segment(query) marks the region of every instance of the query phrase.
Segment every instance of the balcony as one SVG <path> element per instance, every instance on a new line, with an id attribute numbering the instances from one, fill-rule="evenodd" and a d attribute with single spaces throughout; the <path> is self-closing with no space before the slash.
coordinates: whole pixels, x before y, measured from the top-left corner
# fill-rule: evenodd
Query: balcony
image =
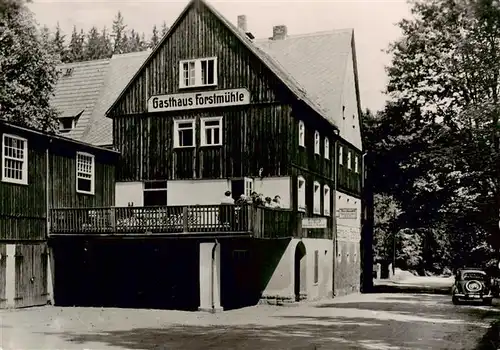
<path id="1" fill-rule="evenodd" d="M 302 214 L 294 212 L 288 209 L 275 209 L 262 207 L 226 205 L 198 205 L 194 206 L 138 207 L 80 208 L 50 209 L 50 236 L 96 235 L 101 236 L 198 236 L 202 235 L 219 236 L 243 236 L 259 238 L 311 237 L 331 238 L 331 231 L 332 222 L 331 218 L 327 218 L 327 228 L 303 230 L 301 226 Z"/>

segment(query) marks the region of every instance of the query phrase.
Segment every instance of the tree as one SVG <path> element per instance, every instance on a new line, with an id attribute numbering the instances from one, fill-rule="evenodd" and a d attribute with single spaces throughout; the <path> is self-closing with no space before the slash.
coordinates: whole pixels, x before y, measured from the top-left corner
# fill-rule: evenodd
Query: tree
<path id="1" fill-rule="evenodd" d="M 124 19 L 120 11 L 119 11 L 115 18 L 113 22 L 112 29 L 112 35 L 114 39 L 114 43 L 113 52 L 114 54 L 118 54 L 126 52 L 127 46 L 128 44 L 125 32 L 126 26 L 124 23 Z"/>
<path id="2" fill-rule="evenodd" d="M 56 55 L 48 50 L 51 44 L 47 39 L 46 31 L 42 34 L 35 25 L 33 17 L 24 3 L 11 1 L 7 2 L 1 2 L 0 25 L 0 66 L 2 70 L 0 77 L 0 118 L 26 126 L 36 128 L 43 131 L 54 131 L 57 124 L 57 112 L 48 104 L 57 80 L 57 73 L 56 66 L 58 62 Z"/>
<path id="3" fill-rule="evenodd" d="M 401 207 L 400 228 L 410 230 L 422 238 L 422 255 L 425 268 L 431 268 L 436 259 L 443 259 L 436 253 L 448 248 L 452 250 L 454 265 L 477 259 L 475 252 L 487 242 L 494 245 L 499 240 L 497 224 L 500 193 L 499 189 L 500 173 L 498 149 L 498 99 L 500 63 L 500 12 L 493 1 L 483 0 L 472 2 L 465 0 L 420 0 L 412 2 L 413 19 L 405 19 L 398 24 L 404 35 L 392 44 L 388 51 L 393 56 L 388 70 L 389 80 L 387 92 L 391 99 L 384 110 L 376 116 L 365 116 L 365 130 L 376 155 L 376 188 L 381 193 L 393 195 Z"/>
<path id="4" fill-rule="evenodd" d="M 101 40 L 96 26 L 92 27 L 87 35 L 87 40 L 85 44 L 84 51 L 85 60 L 93 60 L 102 58 L 101 47 Z"/>
<path id="5" fill-rule="evenodd" d="M 106 27 L 104 27 L 99 38 L 99 44 L 100 58 L 110 58 L 112 55 L 113 50 L 112 47 L 112 43 L 108 34 L 107 31 Z"/>
<path id="6" fill-rule="evenodd" d="M 149 44 L 149 48 L 153 49 L 154 48 L 155 48 L 159 41 L 158 32 L 157 26 L 155 25 L 154 24 L 152 32 L 152 36 Z"/>
<path id="7" fill-rule="evenodd" d="M 164 20 L 161 27 L 161 37 L 166 36 L 164 35 L 168 32 L 169 28 Z"/>
<path id="8" fill-rule="evenodd" d="M 77 32 L 76 26 L 74 26 L 73 29 L 69 45 L 68 56 L 68 61 L 71 62 L 76 62 L 84 60 L 84 39 L 81 34 Z"/>
<path id="9" fill-rule="evenodd" d="M 52 42 L 55 48 L 55 49 L 59 56 L 59 59 L 63 62 L 67 62 L 68 60 L 68 54 L 65 43 L 65 35 L 63 34 L 59 24 L 59 22 L 57 22 L 56 30 L 54 34 L 54 36 Z"/>

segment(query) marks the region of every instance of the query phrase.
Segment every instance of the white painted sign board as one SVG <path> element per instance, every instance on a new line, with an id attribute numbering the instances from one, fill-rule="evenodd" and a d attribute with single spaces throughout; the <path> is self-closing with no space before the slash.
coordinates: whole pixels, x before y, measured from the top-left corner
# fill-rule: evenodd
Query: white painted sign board
<path id="1" fill-rule="evenodd" d="M 305 229 L 327 228 L 327 219 L 323 217 L 319 217 L 315 218 L 303 218 L 302 221 L 302 228 Z"/>
<path id="2" fill-rule="evenodd" d="M 248 90 L 244 88 L 239 89 L 219 90 L 212 91 L 194 92 L 166 95 L 153 96 L 148 99 L 147 108 L 148 112 L 160 112 L 184 110 L 221 107 L 244 105 L 248 105 L 250 102 L 250 94 Z"/>

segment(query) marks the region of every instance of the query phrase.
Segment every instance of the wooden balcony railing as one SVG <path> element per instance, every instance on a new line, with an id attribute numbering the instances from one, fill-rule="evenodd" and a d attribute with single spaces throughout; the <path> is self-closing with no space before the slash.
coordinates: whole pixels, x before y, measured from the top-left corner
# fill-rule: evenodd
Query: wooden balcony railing
<path id="1" fill-rule="evenodd" d="M 50 209 L 50 235 L 79 234 L 83 235 L 102 234 L 143 234 L 220 233 L 250 235 L 259 238 L 308 237 L 313 232 L 301 230 L 301 214 L 288 209 L 276 209 L 247 205 L 243 206 L 227 205 L 199 205 L 193 206 L 137 207 L 80 208 Z M 326 238 L 327 230 L 318 229 L 314 236 Z"/>

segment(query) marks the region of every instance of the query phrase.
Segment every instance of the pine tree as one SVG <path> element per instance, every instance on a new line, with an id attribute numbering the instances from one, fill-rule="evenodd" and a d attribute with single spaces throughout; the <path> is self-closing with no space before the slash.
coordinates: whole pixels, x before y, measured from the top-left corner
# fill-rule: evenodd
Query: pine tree
<path id="1" fill-rule="evenodd" d="M 57 22 L 56 30 L 52 41 L 56 51 L 58 54 L 62 62 L 67 62 L 68 60 L 68 54 L 67 49 L 65 43 L 65 35 L 63 34 L 59 24 L 59 22 Z"/>
<path id="2" fill-rule="evenodd" d="M 158 32 L 157 26 L 155 24 L 153 27 L 152 36 L 149 44 L 149 48 L 153 49 L 154 48 L 155 48 L 159 41 Z"/>
<path id="3" fill-rule="evenodd" d="M 161 37 L 162 37 L 167 33 L 169 28 L 167 26 L 165 21 L 163 21 L 161 29 Z"/>
<path id="4" fill-rule="evenodd" d="M 106 27 L 104 27 L 99 38 L 99 46 L 100 58 L 110 58 L 112 55 L 113 50 L 112 47 L 112 43 L 108 34 L 107 31 Z"/>
<path id="5" fill-rule="evenodd" d="M 68 60 L 68 62 L 75 62 L 82 61 L 84 58 L 83 40 L 81 37 L 81 33 L 80 35 L 77 31 L 76 26 L 74 26 L 71 38 L 69 45 Z"/>
<path id="6" fill-rule="evenodd" d="M 101 54 L 100 37 L 97 29 L 94 25 L 94 27 L 92 27 L 87 35 L 87 41 L 85 45 L 84 51 L 85 53 L 85 59 L 88 60 L 92 60 L 99 59 L 101 58 Z"/>
<path id="7" fill-rule="evenodd" d="M 113 54 L 118 54 L 126 52 L 127 47 L 125 30 L 126 26 L 124 23 L 124 19 L 120 11 L 119 11 L 113 22 L 112 29 L 112 35 L 114 38 Z"/>
<path id="8" fill-rule="evenodd" d="M 144 51 L 148 48 L 148 44 L 146 38 L 145 40 L 145 35 L 143 32 L 141 35 L 139 49 L 140 47 L 140 51 Z"/>

